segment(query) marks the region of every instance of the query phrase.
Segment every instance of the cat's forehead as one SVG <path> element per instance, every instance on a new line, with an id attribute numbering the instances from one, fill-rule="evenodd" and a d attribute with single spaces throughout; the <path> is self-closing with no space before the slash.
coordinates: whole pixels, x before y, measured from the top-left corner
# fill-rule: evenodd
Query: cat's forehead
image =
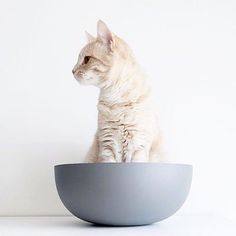
<path id="1" fill-rule="evenodd" d="M 88 56 L 92 56 L 97 58 L 101 58 L 105 56 L 104 53 L 104 47 L 99 43 L 95 41 L 96 42 L 93 42 L 88 44 L 83 48 L 82 49 L 80 53 L 80 57 Z"/>

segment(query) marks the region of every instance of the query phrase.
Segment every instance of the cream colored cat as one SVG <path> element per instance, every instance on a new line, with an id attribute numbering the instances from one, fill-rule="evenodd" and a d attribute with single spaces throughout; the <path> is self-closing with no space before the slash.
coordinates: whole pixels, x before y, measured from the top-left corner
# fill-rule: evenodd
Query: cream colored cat
<path id="1" fill-rule="evenodd" d="M 81 51 L 79 55 L 78 61 L 73 70 L 74 77 L 82 84 L 88 84 L 96 86 L 100 89 L 99 101 L 97 106 L 98 110 L 98 126 L 93 143 L 86 157 L 86 162 L 136 162 L 161 161 L 161 137 L 157 119 L 151 99 L 151 89 L 147 78 L 140 66 L 135 59 L 131 50 L 125 42 L 109 30 L 105 23 L 100 20 L 97 24 L 97 39 L 87 33 L 88 43 Z"/>

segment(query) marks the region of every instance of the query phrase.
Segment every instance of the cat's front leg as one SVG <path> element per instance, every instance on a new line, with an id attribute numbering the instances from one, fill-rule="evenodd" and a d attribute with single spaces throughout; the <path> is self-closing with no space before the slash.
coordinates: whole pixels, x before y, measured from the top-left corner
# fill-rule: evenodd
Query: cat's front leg
<path id="1" fill-rule="evenodd" d="M 134 151 L 134 152 L 131 158 L 131 162 L 148 162 L 148 157 L 147 153 L 145 149 L 142 149 L 138 150 Z"/>
<path id="2" fill-rule="evenodd" d="M 101 149 L 100 147 L 98 158 L 98 162 L 116 162 L 115 156 L 112 150 L 111 149 L 102 147 Z"/>

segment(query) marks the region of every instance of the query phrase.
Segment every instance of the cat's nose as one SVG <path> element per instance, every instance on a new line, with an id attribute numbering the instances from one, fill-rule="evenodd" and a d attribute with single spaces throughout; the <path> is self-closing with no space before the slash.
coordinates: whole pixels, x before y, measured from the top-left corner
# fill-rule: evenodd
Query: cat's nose
<path id="1" fill-rule="evenodd" d="M 77 65 L 75 65 L 72 70 L 72 73 L 75 74 L 78 68 Z"/>

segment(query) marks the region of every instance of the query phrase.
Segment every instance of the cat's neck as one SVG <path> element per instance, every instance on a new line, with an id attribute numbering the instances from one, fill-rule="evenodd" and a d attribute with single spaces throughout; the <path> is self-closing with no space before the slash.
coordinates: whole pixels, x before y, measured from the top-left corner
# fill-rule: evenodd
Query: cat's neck
<path id="1" fill-rule="evenodd" d="M 150 87 L 149 82 L 141 67 L 137 64 L 133 64 L 127 68 L 126 68 L 115 78 L 113 77 L 112 80 L 116 81 L 109 86 L 100 89 L 99 102 L 105 105 L 110 106 L 125 106 L 131 103 L 140 103 L 148 99 L 150 95 L 151 91 Z M 114 76 L 113 74 L 112 74 L 109 76 Z"/>

